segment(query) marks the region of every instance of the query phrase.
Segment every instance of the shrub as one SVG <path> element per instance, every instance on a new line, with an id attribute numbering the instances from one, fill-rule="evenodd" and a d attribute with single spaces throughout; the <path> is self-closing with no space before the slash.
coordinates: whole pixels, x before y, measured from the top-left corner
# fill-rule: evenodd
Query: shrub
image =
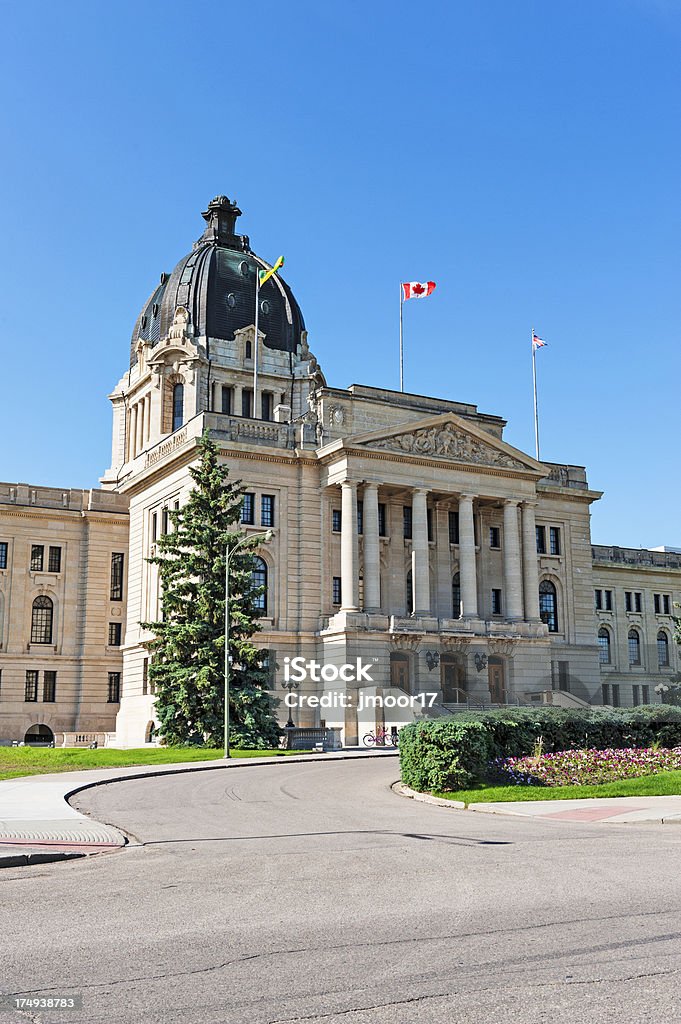
<path id="1" fill-rule="evenodd" d="M 570 710 L 555 708 L 510 708 L 478 713 L 466 712 L 450 718 L 415 722 L 400 730 L 400 763 L 403 783 L 417 790 L 454 790 L 486 776 L 490 762 L 500 758 L 521 757 L 533 754 L 540 737 L 544 753 L 590 748 L 600 750 L 637 747 L 646 748 L 656 744 L 668 748 L 681 747 L 681 709 L 666 705 L 654 705 L 627 709 L 592 708 L 587 710 Z"/>

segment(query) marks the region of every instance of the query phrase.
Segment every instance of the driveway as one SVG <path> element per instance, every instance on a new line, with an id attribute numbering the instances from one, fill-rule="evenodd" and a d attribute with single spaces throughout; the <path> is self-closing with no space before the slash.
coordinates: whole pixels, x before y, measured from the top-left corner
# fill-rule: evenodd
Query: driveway
<path id="1" fill-rule="evenodd" d="M 681 829 L 660 825 L 613 825 L 476 814 L 403 799 L 389 790 L 399 771 L 394 758 L 209 771 L 109 784 L 75 798 L 77 808 L 128 833 L 132 840 L 126 849 L 70 862 L 3 871 L 1 880 L 2 992 L 83 994 L 84 1010 L 2 1015 L 4 1021 L 236 1024 L 473 1022 L 566 1024 L 681 1020 L 678 973 L 681 966 L 679 855 Z"/>

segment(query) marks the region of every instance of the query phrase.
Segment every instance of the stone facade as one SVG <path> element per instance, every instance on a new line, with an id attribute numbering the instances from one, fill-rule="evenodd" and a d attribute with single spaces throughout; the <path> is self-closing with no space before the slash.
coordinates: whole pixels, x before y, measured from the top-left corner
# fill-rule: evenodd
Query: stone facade
<path id="1" fill-rule="evenodd" d="M 123 662 L 122 645 L 125 636 L 128 536 L 127 496 L 100 490 L 89 491 L 0 483 L 0 741 L 23 741 L 26 736 L 62 744 L 65 734 L 100 735 L 114 731 Z"/>

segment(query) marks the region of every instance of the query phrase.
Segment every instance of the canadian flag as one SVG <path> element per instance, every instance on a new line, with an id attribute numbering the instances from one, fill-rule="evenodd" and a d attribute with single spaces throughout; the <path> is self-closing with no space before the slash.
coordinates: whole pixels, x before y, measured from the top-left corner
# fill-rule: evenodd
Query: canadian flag
<path id="1" fill-rule="evenodd" d="M 402 283 L 403 297 L 405 301 L 412 298 L 423 298 L 428 296 L 436 289 L 436 282 L 429 281 L 424 283 L 416 282 L 412 282 Z"/>

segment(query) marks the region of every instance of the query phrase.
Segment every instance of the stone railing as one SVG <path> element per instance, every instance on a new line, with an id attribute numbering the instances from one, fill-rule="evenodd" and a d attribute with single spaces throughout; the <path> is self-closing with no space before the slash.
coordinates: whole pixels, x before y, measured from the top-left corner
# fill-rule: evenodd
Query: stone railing
<path id="1" fill-rule="evenodd" d="M 584 467 L 564 464 L 543 463 L 550 468 L 549 475 L 541 480 L 540 483 L 547 481 L 565 488 L 584 489 L 588 489 L 588 484 L 586 476 L 586 471 Z"/>
<path id="2" fill-rule="evenodd" d="M 592 545 L 592 557 L 594 562 L 624 564 L 638 566 L 674 569 L 681 569 L 681 552 L 666 552 L 643 549 L 623 548 L 616 546 Z"/>

